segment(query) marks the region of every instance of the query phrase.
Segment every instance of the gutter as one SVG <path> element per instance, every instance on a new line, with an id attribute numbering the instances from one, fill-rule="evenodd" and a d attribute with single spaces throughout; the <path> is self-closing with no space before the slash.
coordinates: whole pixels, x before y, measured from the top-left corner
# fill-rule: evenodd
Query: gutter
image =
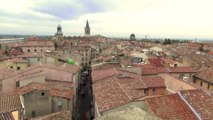
<path id="1" fill-rule="evenodd" d="M 198 119 L 198 120 L 202 120 L 198 113 L 197 112 L 187 101 L 181 94 L 179 90 L 178 93 L 178 94 L 185 103 L 189 106 L 192 111 L 196 116 Z"/>

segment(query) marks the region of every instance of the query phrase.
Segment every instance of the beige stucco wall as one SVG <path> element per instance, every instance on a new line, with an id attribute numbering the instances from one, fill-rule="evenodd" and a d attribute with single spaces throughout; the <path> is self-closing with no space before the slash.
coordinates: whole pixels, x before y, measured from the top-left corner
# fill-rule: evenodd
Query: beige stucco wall
<path id="1" fill-rule="evenodd" d="M 72 105 L 71 102 L 72 104 L 71 100 L 63 98 L 56 97 L 52 97 L 52 112 L 56 112 L 64 110 L 70 110 L 72 107 Z M 61 100 L 61 105 L 63 106 L 59 107 L 59 103 Z"/>
<path id="2" fill-rule="evenodd" d="M 15 62 L 7 61 L 3 61 L 5 62 L 0 62 L 0 69 L 8 67 L 15 69 L 17 69 L 19 66 L 21 70 L 22 69 L 29 67 L 28 66 L 28 62 Z"/>
<path id="3" fill-rule="evenodd" d="M 22 47 L 23 52 L 26 53 L 36 53 L 34 52 L 39 53 L 43 53 L 47 51 L 48 50 L 53 51 L 56 49 L 53 47 Z M 27 51 L 30 50 L 30 52 Z M 37 51 L 34 51 L 35 50 Z"/>
<path id="4" fill-rule="evenodd" d="M 164 78 L 166 86 L 166 89 L 172 93 L 175 93 L 179 91 L 180 90 L 185 90 L 196 89 L 196 88 L 182 80 L 177 79 L 170 75 L 166 74 L 162 74 L 161 77 Z"/>
<path id="5" fill-rule="evenodd" d="M 36 116 L 39 116 L 48 114 L 52 112 L 51 99 L 52 98 L 48 95 L 48 91 L 42 91 L 34 90 L 28 93 L 23 95 L 24 100 L 25 112 L 24 116 L 25 120 L 27 118 L 31 118 L 32 116 L 32 111 L 35 111 Z M 43 92 L 43 96 L 42 94 Z"/>
<path id="6" fill-rule="evenodd" d="M 103 112 L 101 115 L 106 115 L 114 112 L 121 111 L 131 106 L 135 106 L 142 109 L 145 109 L 144 102 L 145 101 L 138 101 L 134 102 L 131 102 L 127 104 L 123 105 L 113 109 Z"/>
<path id="7" fill-rule="evenodd" d="M 196 81 L 194 82 L 196 85 L 203 87 L 201 88 L 207 89 L 211 91 L 213 92 L 213 85 L 207 82 L 202 80 L 203 79 L 196 78 Z M 202 82 L 202 86 L 201 86 L 201 82 Z M 209 89 L 208 88 L 209 85 Z"/>
<path id="8" fill-rule="evenodd" d="M 44 62 L 43 57 L 33 57 L 29 58 L 25 58 L 28 59 L 29 63 L 29 65 L 33 66 L 31 65 L 43 64 Z"/>
<path id="9" fill-rule="evenodd" d="M 40 83 L 45 83 L 45 76 L 43 75 L 39 76 L 38 76 L 25 79 L 21 80 L 20 79 L 19 86 L 20 87 L 22 87 L 33 82 Z"/>
<path id="10" fill-rule="evenodd" d="M 160 88 L 148 88 L 147 94 L 148 96 L 157 95 L 164 95 L 165 93 L 166 88 L 162 87 L 158 87 Z M 155 89 L 154 91 L 152 90 Z"/>

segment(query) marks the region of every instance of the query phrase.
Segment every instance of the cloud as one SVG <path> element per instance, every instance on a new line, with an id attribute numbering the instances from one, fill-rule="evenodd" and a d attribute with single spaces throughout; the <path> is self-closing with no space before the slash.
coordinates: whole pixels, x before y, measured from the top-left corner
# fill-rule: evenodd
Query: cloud
<path id="1" fill-rule="evenodd" d="M 129 34 L 134 33 L 138 36 L 143 36 L 148 33 L 152 37 L 173 37 L 171 36 L 182 37 L 189 36 L 193 38 L 199 36 L 213 38 L 211 31 L 213 27 L 213 14 L 210 13 L 213 9 L 211 5 L 213 4 L 212 0 L 148 0 L 59 0 L 19 0 L 19 3 L 15 0 L 0 0 L 0 17 L 1 15 L 0 23 L 0 27 L 5 30 L 0 31 L 0 33 L 10 32 L 47 34 L 54 35 L 59 20 L 61 20 L 61 24 L 65 35 L 84 35 L 84 28 L 86 20 L 88 19 L 91 27 L 91 34 L 102 34 L 108 36 L 122 36 L 129 37 Z M 9 27 L 11 30 L 6 31 Z"/>
<path id="2" fill-rule="evenodd" d="M 67 3 L 67 1 L 61 2 L 61 1 L 57 3 L 58 2 L 56 2 L 52 4 L 51 3 L 48 5 L 44 7 L 44 6 L 34 8 L 34 10 L 40 12 L 53 15 L 59 19 L 65 20 L 70 19 L 75 19 L 82 15 L 86 14 L 91 13 L 103 12 L 105 10 L 103 6 L 102 5 L 95 2 L 95 0 L 77 0 L 74 2 Z"/>

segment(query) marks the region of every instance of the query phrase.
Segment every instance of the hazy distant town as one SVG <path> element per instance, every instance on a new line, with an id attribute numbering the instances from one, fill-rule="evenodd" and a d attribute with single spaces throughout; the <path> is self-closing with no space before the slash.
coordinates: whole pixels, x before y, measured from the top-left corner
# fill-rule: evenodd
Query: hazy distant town
<path id="1" fill-rule="evenodd" d="M 64 36 L 62 27 L 59 23 L 55 30 L 56 33 L 51 36 L 38 36 L 34 35 L 28 36 L 13 36 L 5 35 L 1 37 L 0 42 L 0 108 L 1 120 L 79 120 L 156 120 L 160 119 L 167 120 L 213 120 L 213 43 L 209 42 L 190 40 L 176 40 L 168 38 L 162 39 L 153 39 L 146 37 L 142 39 L 138 39 L 134 33 L 130 33 L 128 38 L 122 39 L 92 34 L 88 19 L 82 29 L 86 35 L 80 36 Z"/>
<path id="2" fill-rule="evenodd" d="M 0 120 L 213 120 L 213 13 L 213 0 L 0 0 Z"/>

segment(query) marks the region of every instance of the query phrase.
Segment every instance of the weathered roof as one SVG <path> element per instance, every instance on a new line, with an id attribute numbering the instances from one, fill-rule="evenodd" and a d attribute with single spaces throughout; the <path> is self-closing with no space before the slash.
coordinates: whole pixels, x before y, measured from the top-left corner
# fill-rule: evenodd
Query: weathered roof
<path id="1" fill-rule="evenodd" d="M 200 72 L 195 76 L 209 82 L 213 84 L 213 69 L 211 68 L 208 69 Z"/>
<path id="2" fill-rule="evenodd" d="M 18 45 L 20 47 L 54 47 L 54 42 L 49 40 L 29 40 L 23 43 Z"/>
<path id="3" fill-rule="evenodd" d="M 73 94 L 72 90 L 70 89 L 61 88 L 60 86 L 60 88 L 55 86 L 51 86 L 46 84 L 38 83 L 31 83 L 23 87 L 19 88 L 18 92 L 21 94 L 25 94 L 30 92 L 34 90 L 48 91 L 50 96 L 54 96 L 68 99 L 71 99 Z"/>
<path id="4" fill-rule="evenodd" d="M 204 92 L 205 91 L 199 90 L 187 90 L 185 91 L 180 91 L 181 97 L 182 95 L 183 99 L 185 99 L 190 106 L 196 111 L 201 118 L 201 119 L 206 120 L 212 120 L 213 118 L 213 98 L 212 94 Z"/>
<path id="5" fill-rule="evenodd" d="M 6 95 L 0 96 L 0 109 L 1 107 L 0 112 L 0 114 L 7 112 L 9 112 L 22 109 L 22 106 L 20 98 L 18 94 L 9 94 L 11 95 Z"/>
<path id="6" fill-rule="evenodd" d="M 161 97 L 147 98 L 145 101 L 146 105 L 150 108 L 149 109 L 153 115 L 158 117 L 162 119 L 169 120 L 197 120 L 198 118 L 196 116 L 186 103 L 176 94 L 170 94 L 172 95 L 160 96 Z"/>
<path id="7" fill-rule="evenodd" d="M 93 85 L 94 92 L 95 96 L 95 101 L 97 102 L 97 106 L 99 110 L 99 112 L 104 112 L 104 111 L 112 109 L 128 103 L 130 100 L 130 99 L 119 85 L 118 83 L 114 81 L 110 78 L 107 79 L 103 81 L 99 82 L 98 82 L 94 84 Z"/>
<path id="8" fill-rule="evenodd" d="M 142 79 L 143 82 L 145 83 L 146 87 L 152 87 L 150 88 L 155 87 L 166 87 L 165 84 L 164 79 L 162 77 L 158 76 L 143 76 Z"/>

